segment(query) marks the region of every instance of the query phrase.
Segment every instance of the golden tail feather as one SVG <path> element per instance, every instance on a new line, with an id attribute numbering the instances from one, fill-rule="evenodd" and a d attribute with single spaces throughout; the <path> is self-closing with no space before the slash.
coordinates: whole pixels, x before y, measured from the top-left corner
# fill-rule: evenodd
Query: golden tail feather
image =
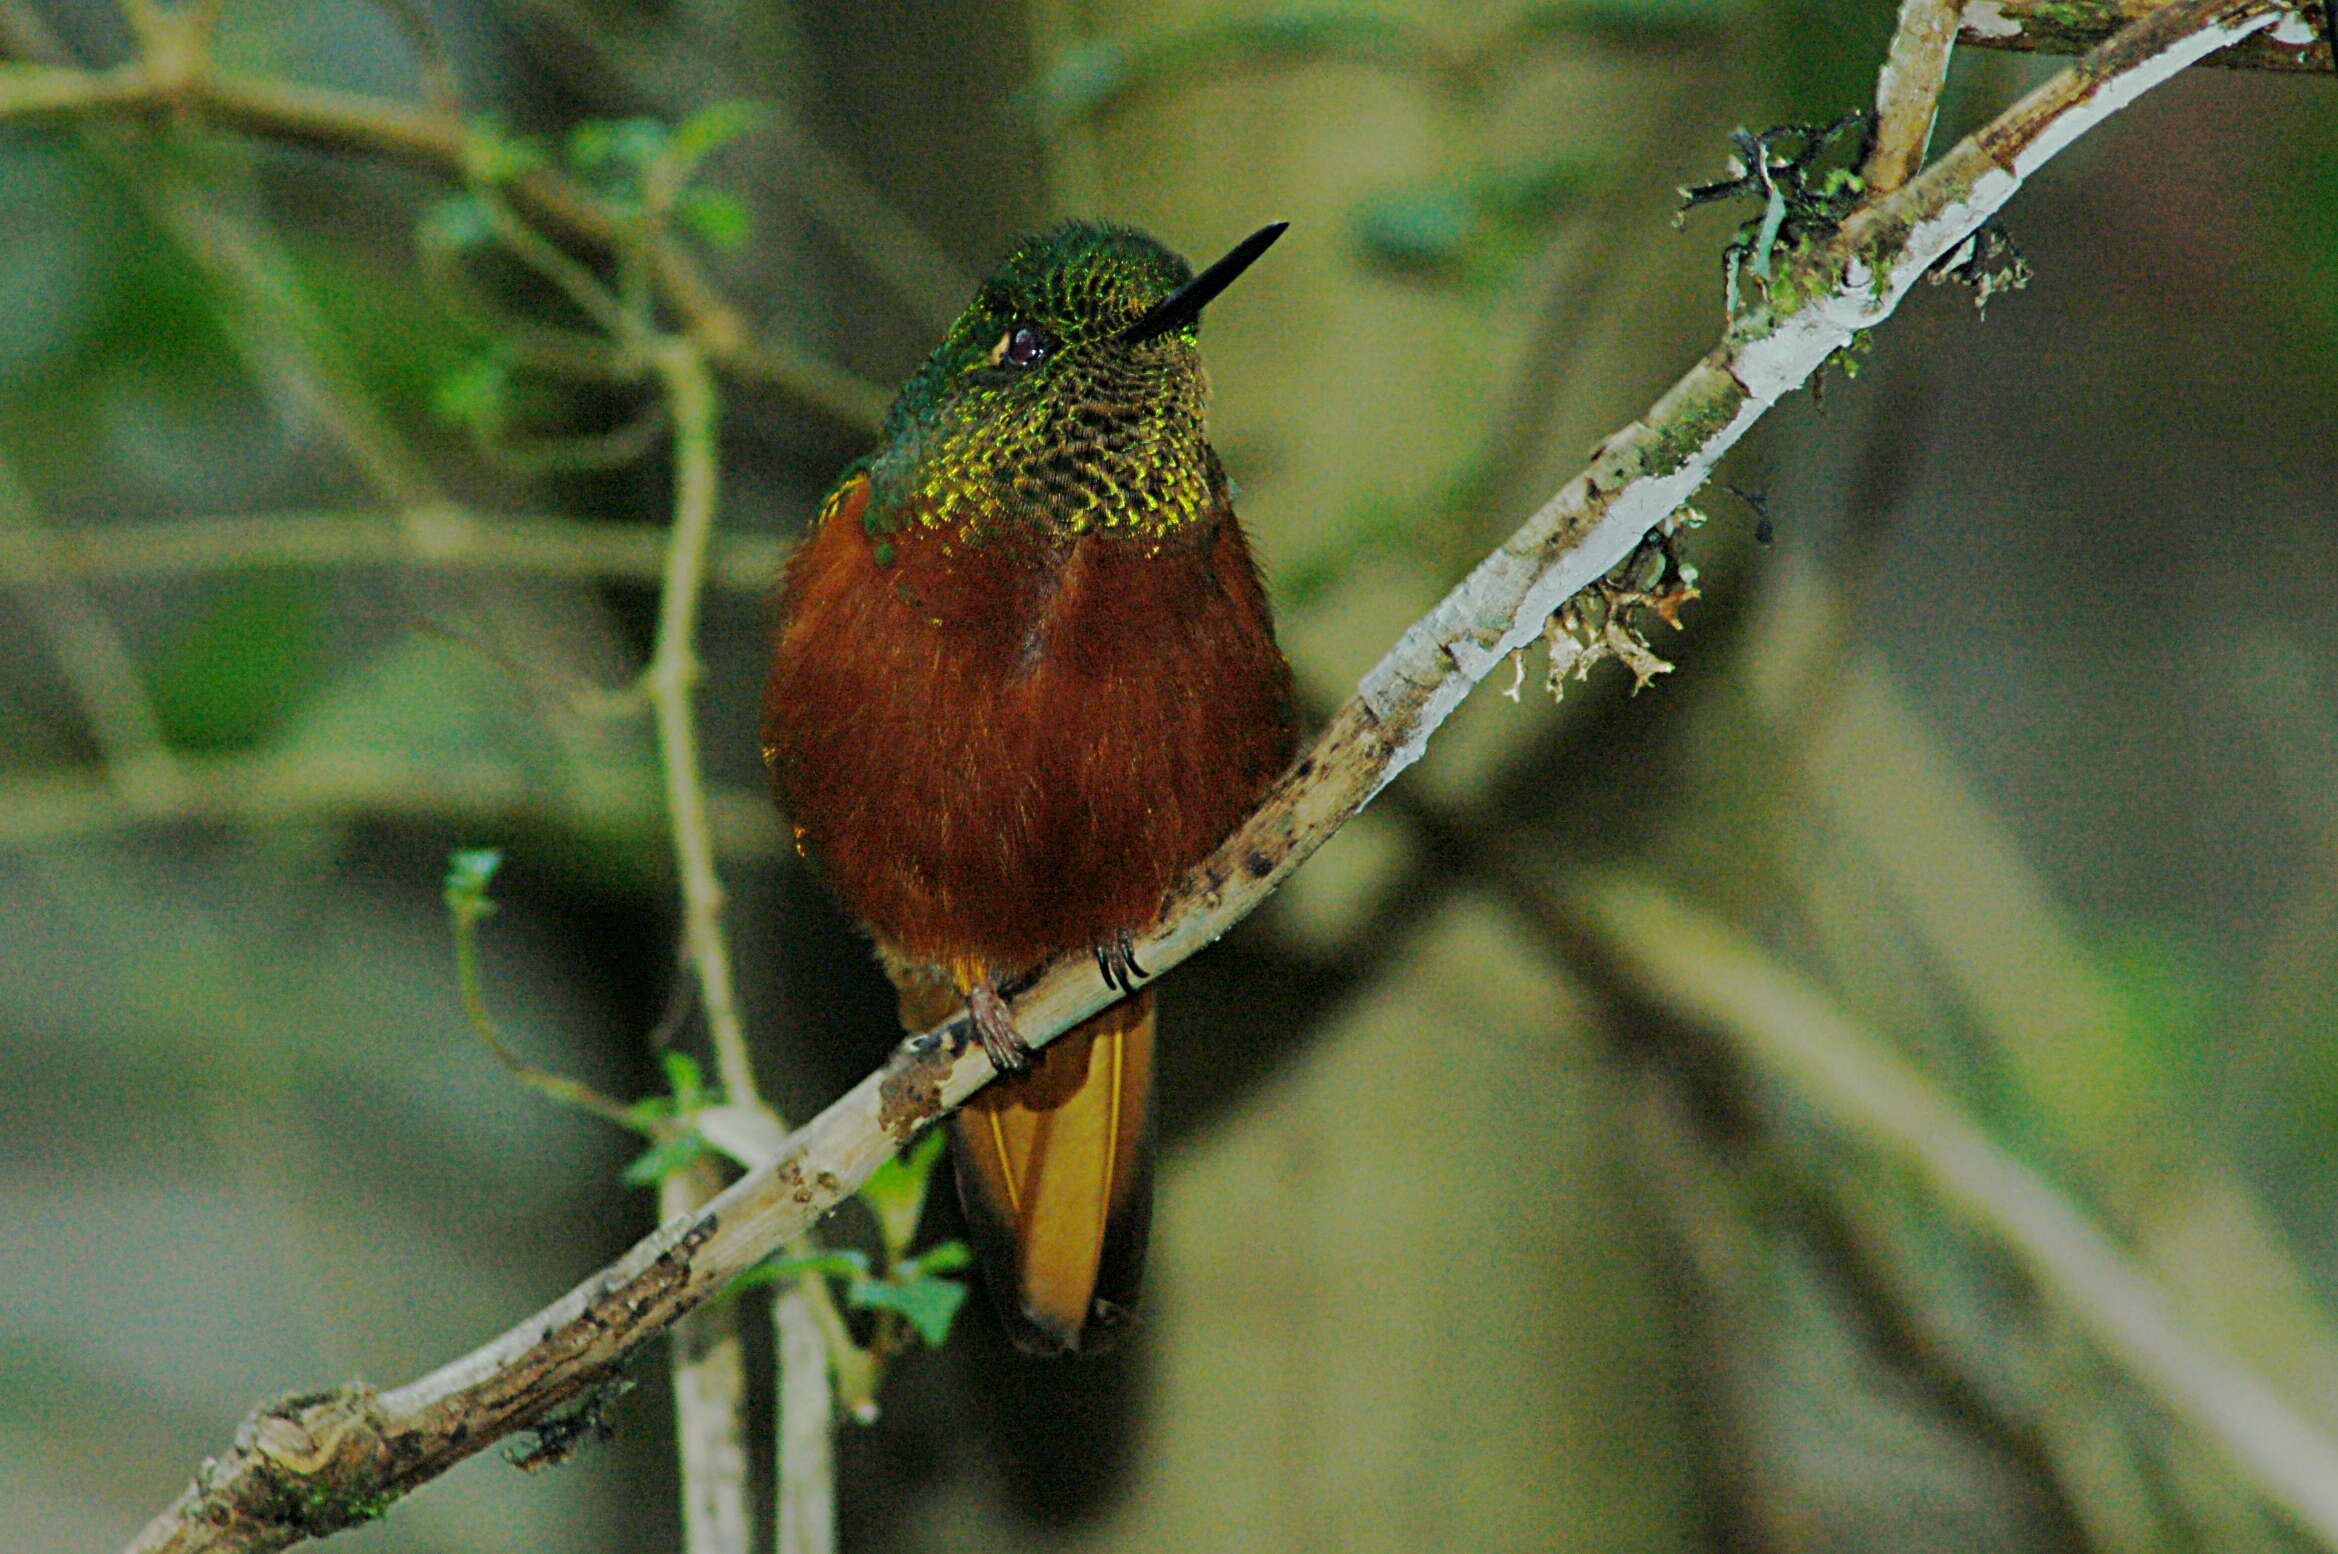
<path id="1" fill-rule="evenodd" d="M 996 1081 L 950 1119 L 956 1175 L 972 1239 L 1002 1318 L 1020 1347 L 1042 1353 L 1099 1348 L 1129 1313 L 1137 1296 L 1149 1224 L 1154 996 L 1149 988 L 1097 1014 L 1040 1050 L 1030 1071 Z"/>

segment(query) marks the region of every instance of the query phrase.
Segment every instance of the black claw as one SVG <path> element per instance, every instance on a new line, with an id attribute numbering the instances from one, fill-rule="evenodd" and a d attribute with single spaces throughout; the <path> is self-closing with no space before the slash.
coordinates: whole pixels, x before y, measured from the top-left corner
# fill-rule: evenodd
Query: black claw
<path id="1" fill-rule="evenodd" d="M 1125 994 L 1133 993 L 1141 981 L 1151 975 L 1136 959 L 1130 938 L 1125 932 L 1096 944 L 1093 954 L 1103 979 L 1116 993 Z"/>

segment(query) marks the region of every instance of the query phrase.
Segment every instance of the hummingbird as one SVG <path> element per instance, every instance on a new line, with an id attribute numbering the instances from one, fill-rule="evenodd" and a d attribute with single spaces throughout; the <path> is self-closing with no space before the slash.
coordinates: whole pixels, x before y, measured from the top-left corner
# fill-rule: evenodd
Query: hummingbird
<path id="1" fill-rule="evenodd" d="M 949 1119 L 956 1182 L 983 1277 L 1010 1337 L 1039 1354 L 1100 1348 L 1134 1310 L 1150 1218 L 1155 996 L 1128 947 L 1177 878 L 1225 839 L 1294 753 L 1293 684 L 1224 470 L 1205 433 L 1207 381 L 1197 342 L 1201 311 L 1281 235 L 1286 223 L 1265 226 L 1201 273 L 1151 236 L 1119 224 L 1073 221 L 1024 240 L 991 276 L 892 404 L 877 448 L 845 471 L 785 568 L 767 696 L 764 753 L 799 850 L 872 939 L 912 1031 L 965 1013 L 1001 1075 Z M 1125 997 L 1035 1052 L 1014 1030 L 1001 990 L 1054 956 L 1087 951 Z"/>

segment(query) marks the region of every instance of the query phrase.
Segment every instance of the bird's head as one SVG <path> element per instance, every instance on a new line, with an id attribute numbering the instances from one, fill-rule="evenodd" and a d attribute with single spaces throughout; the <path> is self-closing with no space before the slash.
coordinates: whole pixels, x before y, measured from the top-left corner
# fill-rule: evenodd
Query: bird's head
<path id="1" fill-rule="evenodd" d="M 1283 232 L 1282 222 L 1263 228 L 1197 277 L 1182 258 L 1144 233 L 1118 225 L 1072 221 L 1028 239 L 994 272 L 893 406 L 873 472 L 891 510 L 957 526 L 976 539 L 990 523 L 1034 523 L 1068 534 L 1106 527 L 1161 533 L 1200 516 L 1208 504 L 1209 457 L 1203 429 L 1207 389 L 1197 341 L 1201 310 Z"/>

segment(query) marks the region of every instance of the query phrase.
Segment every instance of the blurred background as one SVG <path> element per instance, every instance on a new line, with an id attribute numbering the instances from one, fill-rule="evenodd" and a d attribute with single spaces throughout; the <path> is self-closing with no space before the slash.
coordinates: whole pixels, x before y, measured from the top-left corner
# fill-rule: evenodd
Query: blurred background
<path id="1" fill-rule="evenodd" d="M 1772 416 L 1699 500 L 1700 600 L 1651 642 L 1679 667 L 1636 695 L 1612 663 L 1564 693 L 1480 691 L 1418 766 L 1238 933 L 1169 980 L 1155 1270 L 1138 1338 L 1103 1361 L 1024 1361 L 974 1304 L 945 1347 L 898 1363 L 878 1423 L 840 1436 L 847 1549 L 2219 1551 L 2319 1548 L 2121 1355 L 1989 1206 L 1943 1192 L 1926 1130 L 1984 1137 L 2091 1219 L 2179 1312 L 2328 1432 L 2338 1408 L 2338 84 L 2205 69 L 2173 83 L 2056 162 L 2006 212 L 2036 280 L 1978 313 L 1968 290 L 1923 288 L 1857 360 Z M 502 848 L 486 991 L 527 1057 L 629 1099 L 662 1089 L 656 1043 L 703 1050 L 676 1008 L 676 895 L 640 674 L 672 477 L 654 386 L 561 358 L 576 316 L 482 232 L 447 157 L 364 155 L 176 115 L 34 110 L 24 75 L 0 79 L 0 1551 L 118 1546 L 259 1401 L 356 1377 L 395 1385 L 482 1342 L 600 1265 L 655 1221 L 654 1195 L 618 1180 L 638 1142 L 516 1085 L 464 1023 L 439 884 L 451 848 Z M 213 57 L 238 77 L 447 112 L 621 206 L 662 124 L 705 131 L 675 237 L 765 348 L 724 375 L 723 495 L 698 709 L 748 1020 L 773 1100 L 805 1116 L 879 1059 L 892 1000 L 858 940 L 806 879 L 761 799 L 755 699 L 777 557 L 985 268 L 1026 231 L 1073 212 L 1134 221 L 1200 261 L 1272 217 L 1293 232 L 1209 317 L 1216 429 L 1311 707 L 1332 707 L 1404 626 L 1719 335 L 1723 246 L 1750 209 L 1674 216 L 1676 186 L 1721 176 L 1731 131 L 1864 107 L 1893 17 L 1885 0 L 1597 0 L 1541 5 L 674 0 L 230 0 Z M 662 1354 L 639 1363 L 609 1440 L 538 1474 L 478 1459 L 343 1542 L 412 1553 L 672 1548 L 677 1526 Z M 8 58 L 110 68 L 139 47 L 124 12 L 98 0 L 4 0 Z M 1943 133 L 1982 123 L 2054 62 L 1959 51 Z M 1878 1099 L 1904 1080 L 1930 1097 L 1916 1124 Z"/>

